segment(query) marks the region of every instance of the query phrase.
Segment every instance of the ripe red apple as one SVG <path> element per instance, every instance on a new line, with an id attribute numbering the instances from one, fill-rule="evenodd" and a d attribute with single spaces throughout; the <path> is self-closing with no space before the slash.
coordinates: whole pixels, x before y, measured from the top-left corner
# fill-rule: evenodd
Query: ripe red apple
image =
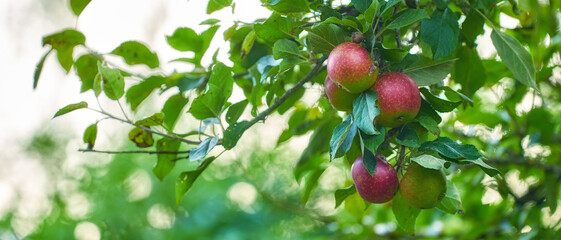
<path id="1" fill-rule="evenodd" d="M 363 163 L 363 157 L 361 156 L 356 159 L 351 168 L 351 172 L 354 183 L 358 193 L 366 201 L 374 203 L 382 203 L 390 201 L 395 195 L 398 189 L 399 180 L 398 179 L 397 174 L 392 166 L 386 161 L 384 156 L 380 154 L 376 154 L 377 165 L 373 176 L 371 176 L 364 166 Z"/>
<path id="2" fill-rule="evenodd" d="M 327 64 L 327 69 L 328 75 L 333 81 L 337 83 L 350 93 L 359 93 L 371 87 L 377 81 L 378 70 L 374 64 L 368 52 L 358 44 L 350 42 L 346 42 L 338 45 L 332 50 L 329 56 Z"/>
<path id="3" fill-rule="evenodd" d="M 399 191 L 404 201 L 411 206 L 421 209 L 428 209 L 437 206 L 445 195 L 446 191 L 446 180 L 445 175 L 442 169 L 438 170 L 425 168 L 414 162 L 408 167 L 407 171 L 401 180 Z"/>
<path id="4" fill-rule="evenodd" d="M 334 108 L 340 111 L 345 111 L 350 112 L 353 108 L 353 101 L 361 94 L 355 94 L 348 92 L 339 86 L 331 80 L 328 75 L 325 80 L 325 92 L 329 101 Z"/>
<path id="5" fill-rule="evenodd" d="M 417 85 L 407 74 L 396 72 L 391 72 L 389 73 L 383 74 L 372 88 L 378 95 L 378 105 L 380 109 L 380 114 L 375 119 L 376 123 L 386 127 L 395 127 L 408 122 L 414 119 L 419 111 L 421 104 L 421 96 Z"/>

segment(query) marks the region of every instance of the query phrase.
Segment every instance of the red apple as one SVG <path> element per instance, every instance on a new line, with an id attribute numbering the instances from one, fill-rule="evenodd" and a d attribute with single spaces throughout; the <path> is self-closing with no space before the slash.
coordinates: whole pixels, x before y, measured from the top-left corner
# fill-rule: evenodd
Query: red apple
<path id="1" fill-rule="evenodd" d="M 351 93 L 359 93 L 371 87 L 375 83 L 378 74 L 378 70 L 374 64 L 368 52 L 358 44 L 350 42 L 346 42 L 338 45 L 330 53 L 327 64 L 327 68 L 328 76 L 346 90 Z"/>
<path id="2" fill-rule="evenodd" d="M 421 104 L 421 96 L 417 84 L 407 74 L 396 72 L 390 72 L 381 76 L 372 88 L 378 95 L 378 106 L 380 109 L 380 114 L 375 119 L 376 123 L 386 127 L 395 127 L 407 123 L 414 119 L 419 111 Z"/>
<path id="3" fill-rule="evenodd" d="M 345 111 L 350 112 L 353 108 L 353 101 L 361 94 L 353 94 L 348 92 L 339 86 L 335 83 L 327 76 L 325 80 L 325 92 L 329 101 L 334 108 L 340 111 Z"/>
<path id="4" fill-rule="evenodd" d="M 390 201 L 395 195 L 398 189 L 399 180 L 398 179 L 397 174 L 392 166 L 386 161 L 384 156 L 380 154 L 376 154 L 377 165 L 374 174 L 371 176 L 364 166 L 363 161 L 363 157 L 361 156 L 356 159 L 351 168 L 351 172 L 354 183 L 358 193 L 366 201 L 374 203 L 382 203 Z"/>

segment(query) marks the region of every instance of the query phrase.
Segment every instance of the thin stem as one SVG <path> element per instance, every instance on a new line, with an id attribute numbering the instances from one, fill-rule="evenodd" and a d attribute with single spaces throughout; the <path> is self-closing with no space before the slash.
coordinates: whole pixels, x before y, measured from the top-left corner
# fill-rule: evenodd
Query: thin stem
<path id="1" fill-rule="evenodd" d="M 398 157 L 398 161 L 396 163 L 396 172 L 400 172 L 399 171 L 402 165 L 405 158 L 405 154 L 406 148 L 404 145 L 401 145 L 400 150 Z"/>
<path id="2" fill-rule="evenodd" d="M 102 150 L 84 149 L 80 149 L 77 151 L 82 152 L 91 152 L 95 153 L 114 154 L 189 154 L 191 150 L 185 151 L 160 151 L 142 150 L 122 151 L 112 151 Z"/>
<path id="3" fill-rule="evenodd" d="M 122 105 L 118 99 L 117 102 L 119 106 L 120 109 L 124 116 L 127 121 L 132 122 L 128 116 L 127 115 L 123 107 L 122 106 Z"/>

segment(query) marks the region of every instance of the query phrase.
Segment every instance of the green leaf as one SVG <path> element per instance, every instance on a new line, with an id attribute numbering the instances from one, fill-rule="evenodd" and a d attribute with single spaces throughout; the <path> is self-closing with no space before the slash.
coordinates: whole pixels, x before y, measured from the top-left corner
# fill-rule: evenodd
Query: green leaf
<path id="1" fill-rule="evenodd" d="M 438 126 L 438 125 L 441 120 L 440 116 L 435 111 L 425 100 L 422 100 L 420 111 L 418 113 L 415 119 L 425 128 L 432 133 L 437 136 L 440 134 L 440 130 Z"/>
<path id="2" fill-rule="evenodd" d="M 430 17 L 424 9 L 409 9 L 409 8 L 404 10 L 393 16 L 391 17 L 386 26 L 387 29 L 394 29 L 404 27 L 426 18 Z"/>
<path id="3" fill-rule="evenodd" d="M 354 7 L 362 13 L 363 13 L 369 8 L 373 1 L 374 0 L 351 0 L 352 3 Z"/>
<path id="4" fill-rule="evenodd" d="M 215 147 L 218 142 L 218 137 L 209 137 L 202 141 L 197 147 L 197 148 L 191 150 L 189 156 L 189 160 L 192 161 L 198 161 L 202 159 Z"/>
<path id="5" fill-rule="evenodd" d="M 36 89 L 40 76 L 45 61 L 47 57 L 52 51 L 53 50 L 52 48 L 44 54 L 36 66 L 35 70 L 34 75 L 33 89 Z"/>
<path id="6" fill-rule="evenodd" d="M 83 142 L 88 144 L 87 150 L 88 149 L 93 149 L 93 147 L 94 147 L 97 135 L 97 123 L 93 123 L 95 124 L 92 124 L 85 129 L 83 136 Z"/>
<path id="7" fill-rule="evenodd" d="M 277 110 L 279 114 L 283 114 L 285 113 L 292 108 L 293 108 L 297 101 L 301 99 L 304 95 L 306 91 L 306 89 L 304 88 L 300 88 L 290 96 L 289 97 L 288 99 L 277 108 Z"/>
<path id="8" fill-rule="evenodd" d="M 87 102 L 83 101 L 78 103 L 72 104 L 70 104 L 60 109 L 56 112 L 52 118 L 53 118 L 66 114 L 75 110 L 83 108 L 87 108 L 88 106 Z"/>
<path id="9" fill-rule="evenodd" d="M 176 181 L 175 187 L 176 199 L 176 204 L 179 205 L 182 198 L 192 186 L 196 180 L 205 169 L 214 161 L 215 157 L 209 157 L 202 162 L 196 170 L 182 172 L 178 177 Z"/>
<path id="10" fill-rule="evenodd" d="M 380 114 L 380 110 L 375 104 L 378 97 L 377 93 L 369 89 L 361 93 L 359 97 L 354 100 L 353 105 L 353 109 L 352 114 L 356 123 L 358 128 L 365 133 L 370 135 L 379 134 L 379 133 L 374 127 L 374 118 Z"/>
<path id="11" fill-rule="evenodd" d="M 401 3 L 404 0 L 388 0 L 385 4 L 382 10 L 381 9 L 380 15 L 384 14 L 385 12 L 397 4 Z"/>
<path id="12" fill-rule="evenodd" d="M 136 110 L 141 103 L 156 89 L 160 88 L 165 83 L 167 79 L 161 76 L 152 76 L 139 83 L 127 89 L 125 97 L 127 102 L 129 103 L 132 110 Z"/>
<path id="13" fill-rule="evenodd" d="M 356 123 L 352 119 L 350 114 L 345 120 L 334 129 L 330 142 L 330 152 L 331 160 L 343 156 L 350 148 L 354 137 L 358 129 Z"/>
<path id="14" fill-rule="evenodd" d="M 163 113 L 159 112 L 161 113 L 156 113 L 152 115 L 149 117 L 143 118 L 135 122 L 134 125 L 141 126 L 156 126 L 161 125 L 164 121 L 165 116 L 164 113 Z"/>
<path id="15" fill-rule="evenodd" d="M 214 25 L 220 22 L 220 20 L 219 19 L 211 18 L 209 19 L 207 19 L 203 21 L 200 23 L 198 24 L 201 25 Z"/>
<path id="16" fill-rule="evenodd" d="M 468 46 L 473 46 L 478 36 L 483 33 L 485 20 L 484 19 L 477 11 L 471 10 L 462 24 L 462 27 L 460 32 Z"/>
<path id="17" fill-rule="evenodd" d="M 101 83 L 103 90 L 107 97 L 113 100 L 118 100 L 124 95 L 125 91 L 125 85 L 124 78 L 121 73 L 120 69 L 112 69 L 104 66 L 98 61 L 98 68 L 101 75 L 102 82 Z"/>
<path id="18" fill-rule="evenodd" d="M 442 113 L 443 112 L 450 112 L 452 111 L 461 104 L 461 101 L 455 102 L 450 101 L 439 98 L 431 94 L 428 89 L 424 88 L 420 88 L 420 92 L 422 93 L 425 98 L 435 110 Z"/>
<path id="19" fill-rule="evenodd" d="M 245 37 L 242 43 L 241 48 L 241 58 L 243 59 L 250 51 L 255 41 L 257 36 L 256 37 L 255 31 L 250 31 Z"/>
<path id="20" fill-rule="evenodd" d="M 183 94 L 177 94 L 168 98 L 163 107 L 161 111 L 165 116 L 164 120 L 164 124 L 168 129 L 173 130 L 177 121 L 178 120 L 181 113 L 183 113 L 183 109 L 187 103 L 188 103 L 189 99 L 184 97 Z"/>
<path id="21" fill-rule="evenodd" d="M 413 161 L 425 168 L 439 170 L 444 168 L 445 160 L 434 156 L 429 154 L 424 154 L 419 156 L 410 158 L 412 162 Z"/>
<path id="22" fill-rule="evenodd" d="M 310 162 L 316 161 L 316 156 L 320 156 L 320 160 L 322 159 L 321 156 L 325 153 L 329 151 L 329 140 L 324 136 L 331 134 L 336 126 L 341 120 L 337 117 L 330 117 L 322 119 L 314 130 L 307 145 L 295 166 L 294 175 L 295 173 L 296 180 L 300 180 L 301 174 L 306 168 L 314 164 Z M 289 125 L 296 125 L 289 121 Z"/>
<path id="23" fill-rule="evenodd" d="M 86 7 L 91 1 L 92 0 L 70 0 L 70 5 L 73 12 L 76 16 L 79 16 Z"/>
<path id="24" fill-rule="evenodd" d="M 299 24 L 293 18 L 289 17 L 283 17 L 280 15 L 275 13 L 264 22 L 260 24 L 254 24 L 253 28 L 259 38 L 264 40 L 269 43 L 273 44 L 280 39 L 291 39 L 297 36 L 302 30 L 298 28 Z"/>
<path id="25" fill-rule="evenodd" d="M 452 214 L 458 214 L 456 213 L 463 214 L 464 212 L 462 206 L 461 199 L 458 191 L 456 187 L 452 181 L 448 180 L 447 179 L 446 190 L 446 194 L 445 196 L 436 207 L 444 212 L 446 212 Z"/>
<path id="26" fill-rule="evenodd" d="M 206 13 L 209 14 L 222 9 L 231 5 L 232 4 L 232 0 L 209 0 L 207 7 Z"/>
<path id="27" fill-rule="evenodd" d="M 152 52 L 143 44 L 139 42 L 135 41 L 128 41 L 123 43 L 112 51 L 111 54 L 117 55 L 123 57 L 126 63 L 130 65 L 144 64 L 151 68 L 155 68 L 159 66 L 159 60 L 157 54 Z"/>
<path id="28" fill-rule="evenodd" d="M 302 203 L 305 204 L 307 203 L 310 197 L 312 191 L 317 187 L 319 178 L 320 178 L 323 173 L 326 169 L 325 167 L 321 167 L 315 169 L 310 173 L 306 175 L 305 185 L 302 197 Z"/>
<path id="29" fill-rule="evenodd" d="M 536 72 L 532 56 L 515 38 L 496 29 L 491 32 L 491 37 L 493 44 L 497 50 L 497 52 L 503 62 L 514 75 L 514 78 L 526 86 L 537 89 L 536 80 L 535 78 Z"/>
<path id="30" fill-rule="evenodd" d="M 462 164 L 472 163 L 479 166 L 486 174 L 492 177 L 496 176 L 497 175 L 501 175 L 502 173 L 495 168 L 489 165 L 482 160 L 482 158 L 477 158 L 479 159 L 472 160 L 470 159 L 458 161 Z"/>
<path id="31" fill-rule="evenodd" d="M 354 184 L 348 187 L 336 190 L 334 194 L 335 196 L 335 208 L 336 208 L 341 205 L 346 198 L 356 193 L 356 189 L 354 185 Z"/>
<path id="32" fill-rule="evenodd" d="M 430 61 L 422 60 L 417 61 L 416 64 L 405 69 L 403 72 L 408 75 L 420 86 L 427 86 L 438 83 L 445 79 L 450 72 L 456 60 L 454 59 L 441 62 L 434 62 Z"/>
<path id="33" fill-rule="evenodd" d="M 458 83 L 462 86 L 461 92 L 465 94 L 470 97 L 474 95 L 475 92 L 485 84 L 487 76 L 486 75 L 486 71 L 480 58 L 479 55 L 475 49 L 471 49 L 467 47 L 460 47 L 457 52 L 456 55 L 459 59 L 455 62 L 454 67 L 452 74 L 452 78 Z"/>
<path id="34" fill-rule="evenodd" d="M 411 124 L 408 124 L 401 128 L 401 129 L 396 138 L 396 142 L 401 145 L 413 148 L 416 148 L 420 146 L 420 139 L 416 131 L 409 125 Z"/>
<path id="35" fill-rule="evenodd" d="M 63 68 L 67 72 L 69 72 L 74 62 L 73 57 L 73 48 L 62 48 L 57 50 L 57 58 L 59 62 Z"/>
<path id="36" fill-rule="evenodd" d="M 175 165 L 177 158 L 177 154 L 165 153 L 157 153 L 157 160 L 156 164 L 152 170 L 155 176 L 159 178 L 161 182 L 164 177 L 170 173 L 173 169 Z M 156 146 L 156 150 L 160 152 L 175 152 L 179 149 L 181 142 L 177 140 L 168 138 L 163 138 L 158 140 Z"/>
<path id="37" fill-rule="evenodd" d="M 385 138 L 385 129 L 382 127 L 380 127 L 376 130 L 380 133 L 376 135 L 370 135 L 361 133 L 360 135 L 362 142 L 363 146 L 371 152 L 373 153 L 377 153 L 378 151 L 378 147 L 384 142 Z"/>
<path id="38" fill-rule="evenodd" d="M 464 158 L 470 160 L 474 160 L 478 159 L 482 157 L 476 147 L 472 145 L 466 144 L 459 144 L 451 139 L 446 137 L 441 137 L 435 140 L 423 143 L 419 149 L 420 151 L 424 152 L 429 150 L 433 150 L 437 152 L 443 156 L 452 159 L 457 159 Z"/>
<path id="39" fill-rule="evenodd" d="M 98 72 L 94 78 L 94 80 L 92 88 L 96 97 L 100 97 L 99 96 L 101 93 L 102 89 L 101 85 L 102 81 L 102 77 L 101 73 Z"/>
<path id="40" fill-rule="evenodd" d="M 363 164 L 368 173 L 372 176 L 373 176 L 376 170 L 377 164 L 377 160 L 375 156 L 372 152 L 367 149 L 363 149 L 362 153 L 363 159 Z"/>
<path id="41" fill-rule="evenodd" d="M 308 30 L 307 43 L 308 48 L 316 53 L 320 53 L 329 54 L 333 48 L 341 43 L 345 42 L 350 40 L 349 36 L 339 27 L 336 25 L 327 23 L 326 25 L 322 23 Z"/>
<path id="42" fill-rule="evenodd" d="M 447 86 L 440 86 L 436 88 L 436 89 L 444 91 L 446 96 L 449 98 L 456 98 L 472 106 L 473 106 L 474 102 L 470 98 L 463 94 L 458 92 Z"/>
<path id="43" fill-rule="evenodd" d="M 189 111 L 195 118 L 201 120 L 213 117 L 218 118 L 222 112 L 224 105 L 232 93 L 233 87 L 233 77 L 230 69 L 220 62 L 214 66 L 208 84 L 208 91 L 197 97 L 193 102 Z"/>
<path id="44" fill-rule="evenodd" d="M 199 51 L 202 47 L 203 43 L 199 36 L 195 31 L 190 28 L 185 27 L 181 27 L 176 29 L 171 36 L 167 36 L 166 39 L 169 45 L 173 48 L 179 51 L 190 51 L 195 52 Z"/>
<path id="45" fill-rule="evenodd" d="M 545 191 L 546 202 L 550 208 L 550 212 L 555 212 L 558 205 L 559 187 L 559 182 L 557 181 L 557 177 L 553 174 L 545 174 L 545 178 L 544 182 L 545 186 L 546 193 Z"/>
<path id="46" fill-rule="evenodd" d="M 304 0 L 270 0 L 266 5 L 270 7 L 272 9 L 277 12 L 284 13 L 306 12 L 310 11 L 309 10 L 308 1 Z"/>
<path id="47" fill-rule="evenodd" d="M 205 81 L 205 77 L 201 77 L 191 76 L 187 74 L 181 74 L 178 80 L 177 81 L 177 86 L 180 92 L 184 92 L 193 89 L 200 87 Z"/>
<path id="48" fill-rule="evenodd" d="M 58 50 L 61 49 L 72 48 L 78 45 L 81 45 L 85 43 L 85 36 L 80 32 L 76 30 L 72 29 L 67 29 L 44 37 L 42 41 L 43 42 L 43 46 L 47 45 L 51 45 L 54 49 Z"/>
<path id="49" fill-rule="evenodd" d="M 232 105 L 229 107 L 227 112 L 226 113 L 226 121 L 228 124 L 232 124 L 234 123 L 240 118 L 248 104 L 248 100 L 246 99 Z"/>
<path id="50" fill-rule="evenodd" d="M 381 6 L 381 4 L 378 4 L 378 1 L 372 1 L 371 5 L 368 8 L 364 13 L 367 29 L 369 29 L 371 28 L 375 17 L 379 10 Z"/>
<path id="51" fill-rule="evenodd" d="M 414 234 L 416 220 L 421 211 L 421 210 L 410 206 L 403 200 L 400 193 L 399 193 L 395 195 L 392 201 L 392 210 L 397 221 L 399 227 L 406 232 Z"/>
<path id="52" fill-rule="evenodd" d="M 135 127 L 130 131 L 128 135 L 129 139 L 130 140 L 135 143 L 137 147 L 141 148 L 145 148 L 150 147 L 154 144 L 154 140 L 152 134 L 152 133 L 145 131 L 139 127 Z"/>
<path id="53" fill-rule="evenodd" d="M 407 55 L 409 50 L 397 48 L 386 48 L 384 47 L 380 44 L 376 44 L 376 47 L 379 51 L 382 58 L 387 61 L 392 62 L 401 62 Z"/>
<path id="54" fill-rule="evenodd" d="M 331 17 L 323 21 L 323 25 L 324 24 L 330 23 L 343 25 L 352 27 L 357 30 L 360 30 L 359 25 L 354 21 L 350 19 L 346 18 L 340 19 L 336 17 Z"/>
<path id="55" fill-rule="evenodd" d="M 454 12 L 447 8 L 444 11 L 440 10 L 435 10 L 429 19 L 424 19 L 421 24 L 421 40 L 429 45 L 436 60 L 442 59 L 454 53 L 458 40 L 460 28 L 459 30 L 458 20 Z"/>
<path id="56" fill-rule="evenodd" d="M 231 148 L 235 147 L 238 141 L 244 133 L 249 122 L 247 121 L 240 121 L 242 122 L 238 122 L 231 125 L 225 130 L 223 139 L 222 140 L 222 144 L 226 150 L 233 149 Z"/>
<path id="57" fill-rule="evenodd" d="M 289 58 L 294 57 L 301 58 L 301 54 L 300 56 L 299 51 L 298 45 L 297 43 L 291 40 L 285 39 L 281 39 L 277 41 L 276 41 L 273 47 L 273 53 L 274 59 Z"/>
<path id="58" fill-rule="evenodd" d="M 82 83 L 81 90 L 79 91 L 84 92 L 93 88 L 94 79 L 98 72 L 98 59 L 94 55 L 90 54 L 84 54 L 78 58 L 74 64 L 78 76 L 79 76 Z"/>

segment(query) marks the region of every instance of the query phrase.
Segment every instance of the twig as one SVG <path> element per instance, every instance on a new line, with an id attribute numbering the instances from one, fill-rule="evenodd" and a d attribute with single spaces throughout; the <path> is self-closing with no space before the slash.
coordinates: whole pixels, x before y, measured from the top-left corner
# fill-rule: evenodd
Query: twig
<path id="1" fill-rule="evenodd" d="M 398 159 L 396 163 L 396 173 L 398 173 L 402 165 L 405 158 L 405 153 L 406 147 L 403 145 L 401 145 L 399 154 Z"/>
<path id="2" fill-rule="evenodd" d="M 142 150 L 122 151 L 110 151 L 102 150 L 84 149 L 80 149 L 77 151 L 82 152 L 91 152 L 95 153 L 114 154 L 189 154 L 191 150 L 183 151 L 160 151 Z"/>
<path id="3" fill-rule="evenodd" d="M 310 81 L 319 71 L 323 63 L 327 58 L 326 54 L 317 61 L 314 67 L 306 76 L 279 98 L 277 98 L 273 104 L 268 108 L 262 112 L 257 116 L 251 120 L 246 124 L 241 132 L 245 131 L 258 122 L 264 119 L 283 103 L 306 83 Z"/>

